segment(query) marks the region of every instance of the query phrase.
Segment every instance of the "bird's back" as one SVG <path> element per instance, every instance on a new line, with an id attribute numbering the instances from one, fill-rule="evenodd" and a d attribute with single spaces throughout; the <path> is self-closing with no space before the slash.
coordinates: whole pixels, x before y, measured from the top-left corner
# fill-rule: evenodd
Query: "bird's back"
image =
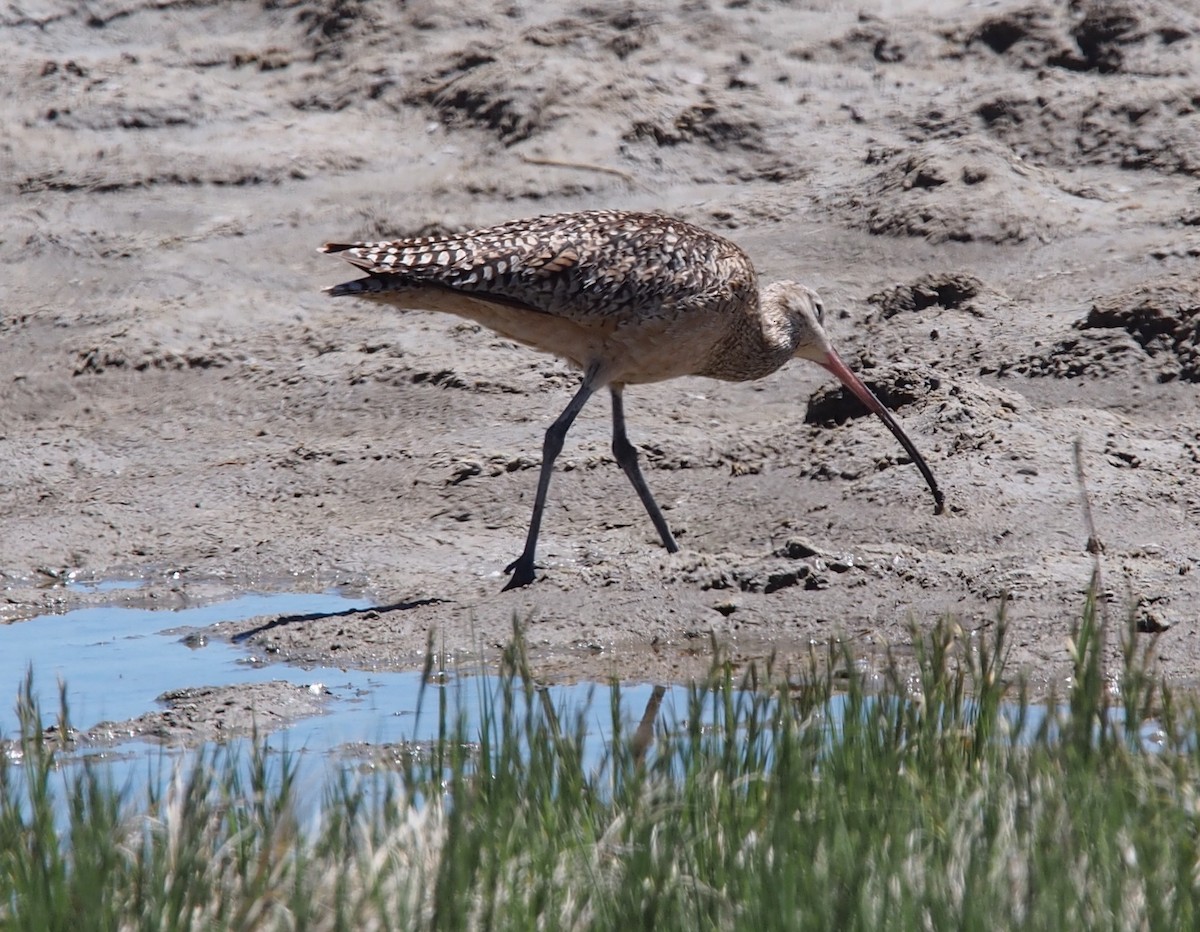
<path id="1" fill-rule="evenodd" d="M 705 308 L 743 304 L 756 300 L 757 286 L 753 265 L 743 251 L 730 241 L 682 221 L 656 214 L 601 210 L 546 215 L 468 232 L 374 243 L 327 244 L 322 251 L 336 253 L 369 273 L 369 277 L 329 288 L 331 295 L 383 296 L 387 292 L 434 289 L 563 317 L 585 326 L 606 321 L 647 318 Z"/>

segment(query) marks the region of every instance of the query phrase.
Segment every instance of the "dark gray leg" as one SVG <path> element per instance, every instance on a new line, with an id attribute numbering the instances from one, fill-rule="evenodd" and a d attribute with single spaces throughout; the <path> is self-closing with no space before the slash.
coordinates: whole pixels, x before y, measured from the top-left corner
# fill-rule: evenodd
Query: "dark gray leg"
<path id="1" fill-rule="evenodd" d="M 565 437 L 573 421 L 595 390 L 592 383 L 595 372 L 589 372 L 585 377 L 583 384 L 566 408 L 546 432 L 543 447 L 543 457 L 532 516 L 524 549 L 521 555 L 505 568 L 513 574 L 502 591 L 523 587 L 535 580 L 535 554 L 538 537 L 554 463 L 562 448 Z"/>
<path id="2" fill-rule="evenodd" d="M 679 552 L 679 548 L 639 468 L 637 451 L 627 437 L 623 407 L 622 385 L 611 385 L 610 389 L 612 401 L 613 433 L 613 451 L 615 458 L 631 482 L 649 515 L 667 551 L 671 553 Z"/>

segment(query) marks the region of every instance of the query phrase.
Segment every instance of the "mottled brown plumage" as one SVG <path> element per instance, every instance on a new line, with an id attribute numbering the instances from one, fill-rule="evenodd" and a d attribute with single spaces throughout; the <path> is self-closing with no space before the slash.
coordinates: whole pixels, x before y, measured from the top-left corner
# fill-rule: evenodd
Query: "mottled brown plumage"
<path id="1" fill-rule="evenodd" d="M 504 336 L 568 360 L 584 372 L 583 386 L 546 434 L 537 495 L 524 553 L 508 568 L 513 574 L 506 589 L 533 581 L 536 542 L 553 464 L 571 422 L 593 392 L 608 386 L 613 400 L 614 454 L 634 486 L 669 552 L 679 549 L 639 470 L 636 451 L 625 435 L 622 387 L 693 374 L 731 381 L 754 380 L 775 371 L 797 355 L 829 368 L 890 427 L 924 475 L 940 512 L 943 498 L 924 460 L 881 403 L 836 356 L 822 328 L 823 306 L 812 290 L 792 282 L 776 282 L 760 291 L 753 265 L 743 250 L 724 238 L 684 222 L 656 214 L 601 210 L 548 215 L 455 234 L 374 243 L 326 244 L 321 251 L 339 254 L 369 276 L 326 289 L 332 296 L 357 296 L 400 308 L 443 311 L 476 321 Z"/>

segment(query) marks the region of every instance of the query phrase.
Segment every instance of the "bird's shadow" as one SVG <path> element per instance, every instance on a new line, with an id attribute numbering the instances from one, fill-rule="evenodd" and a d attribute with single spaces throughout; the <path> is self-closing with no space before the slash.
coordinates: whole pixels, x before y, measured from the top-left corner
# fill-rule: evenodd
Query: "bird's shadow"
<path id="1" fill-rule="evenodd" d="M 334 612 L 320 612 L 280 616 L 256 627 L 234 635 L 230 640 L 235 644 L 243 643 L 274 628 L 333 618 L 341 618 L 368 613 L 383 614 L 399 611 L 405 611 L 429 605 L 445 603 L 450 600 L 435 598 L 425 598 L 357 609 L 350 609 Z"/>

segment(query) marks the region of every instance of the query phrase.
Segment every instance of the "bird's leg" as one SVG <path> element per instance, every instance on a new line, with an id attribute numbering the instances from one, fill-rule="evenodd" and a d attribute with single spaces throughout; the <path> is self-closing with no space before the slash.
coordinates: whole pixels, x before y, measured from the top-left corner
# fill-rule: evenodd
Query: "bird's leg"
<path id="1" fill-rule="evenodd" d="M 637 450 L 627 437 L 622 396 L 623 386 L 615 384 L 610 387 L 612 402 L 613 434 L 613 443 L 612 447 L 615 458 L 629 479 L 648 513 L 667 551 L 671 553 L 679 552 L 679 548 L 662 513 L 644 479 L 639 466 Z"/>
<path id="2" fill-rule="evenodd" d="M 589 370 L 581 387 L 562 413 L 548 429 L 544 438 L 542 462 L 532 516 L 523 552 L 518 558 L 506 567 L 505 571 L 513 574 L 502 591 L 521 587 L 535 581 L 535 553 L 542 517 L 555 460 L 561 451 L 566 434 L 577 415 L 595 390 L 594 382 L 595 370 Z"/>

